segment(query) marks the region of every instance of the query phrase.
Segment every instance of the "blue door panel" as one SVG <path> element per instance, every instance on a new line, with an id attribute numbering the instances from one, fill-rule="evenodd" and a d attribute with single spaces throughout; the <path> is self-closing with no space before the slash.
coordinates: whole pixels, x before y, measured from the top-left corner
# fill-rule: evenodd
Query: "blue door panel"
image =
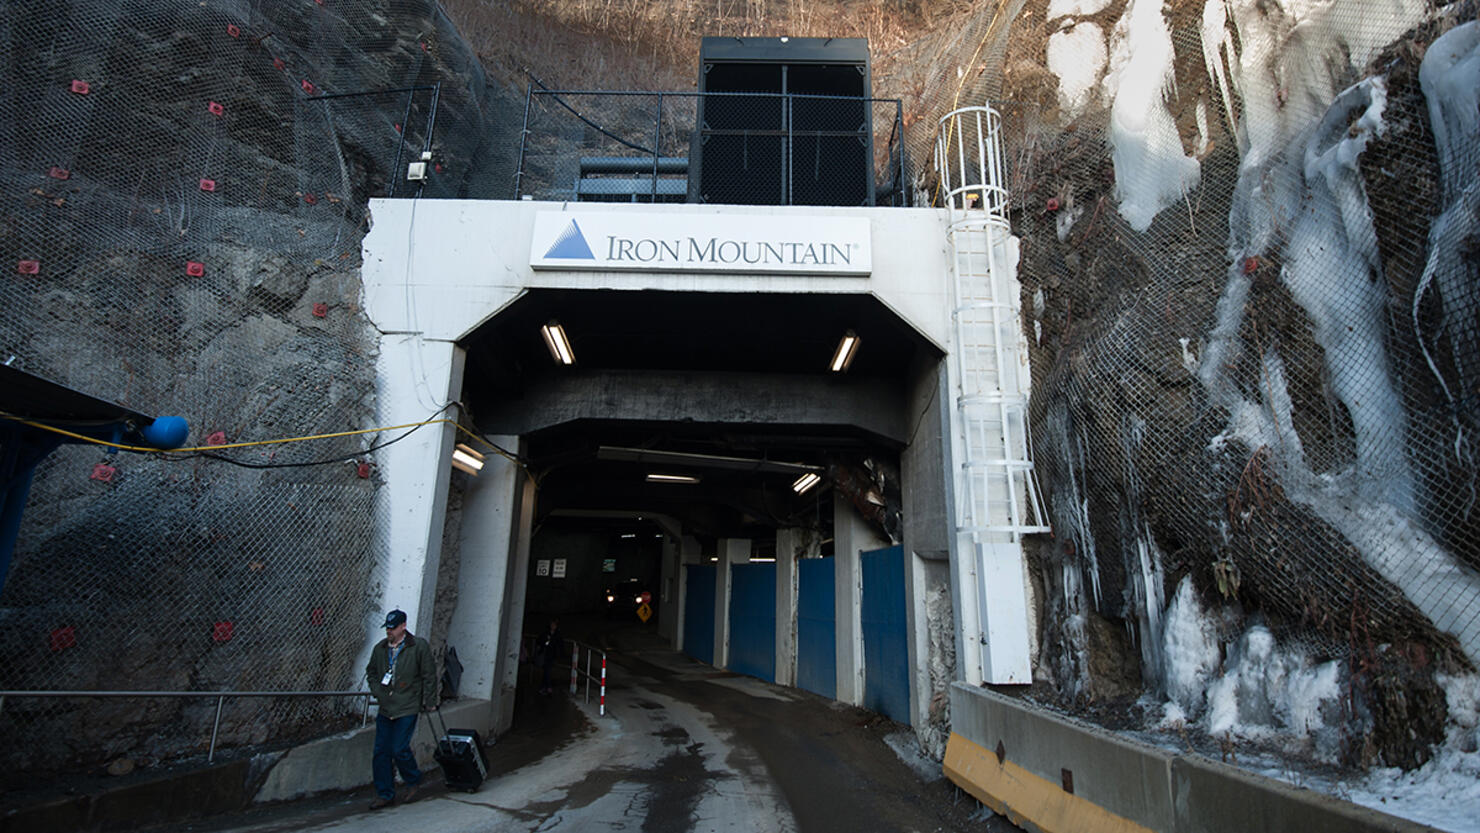
<path id="1" fill-rule="evenodd" d="M 684 626 L 684 651 L 692 658 L 713 665 L 716 567 L 712 565 L 691 564 L 686 566 L 686 596 Z"/>
<path id="2" fill-rule="evenodd" d="M 730 629 L 729 669 L 734 671 L 775 682 L 775 653 L 776 565 L 772 563 L 752 563 L 731 565 Z"/>
<path id="3" fill-rule="evenodd" d="M 903 549 L 899 546 L 861 553 L 862 585 L 861 619 L 864 643 L 865 678 L 864 706 L 902 723 L 909 723 L 909 672 Z"/>
<path id="4" fill-rule="evenodd" d="M 797 687 L 831 698 L 836 697 L 835 614 L 835 566 L 832 559 L 804 559 L 798 561 Z"/>

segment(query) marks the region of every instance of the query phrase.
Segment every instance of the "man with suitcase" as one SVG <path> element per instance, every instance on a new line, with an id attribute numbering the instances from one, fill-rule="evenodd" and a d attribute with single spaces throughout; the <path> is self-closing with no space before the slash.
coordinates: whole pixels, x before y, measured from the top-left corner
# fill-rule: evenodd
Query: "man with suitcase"
<path id="1" fill-rule="evenodd" d="M 376 723 L 372 768 L 377 797 L 370 805 L 370 809 L 377 810 L 392 804 L 395 798 L 394 774 L 397 769 L 408 788 L 402 800 L 405 804 L 415 800 L 422 776 L 410 746 L 420 711 L 432 711 L 436 706 L 436 663 L 427 640 L 416 637 L 407 631 L 407 615 L 399 610 L 392 610 L 385 619 L 386 637 L 373 648 L 366 671 L 369 687 L 379 706 Z"/>

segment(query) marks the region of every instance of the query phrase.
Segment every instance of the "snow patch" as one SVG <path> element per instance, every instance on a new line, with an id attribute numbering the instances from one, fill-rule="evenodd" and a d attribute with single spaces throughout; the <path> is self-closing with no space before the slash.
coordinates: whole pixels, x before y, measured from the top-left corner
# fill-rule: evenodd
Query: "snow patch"
<path id="1" fill-rule="evenodd" d="M 1166 613 L 1162 638 L 1165 688 L 1171 704 L 1176 706 L 1179 719 L 1185 721 L 1187 716 L 1200 714 L 1204 705 L 1207 682 L 1220 667 L 1221 653 L 1214 624 L 1204 613 L 1192 584 L 1191 577 L 1187 576 L 1181 580 Z"/>
<path id="2" fill-rule="evenodd" d="M 1104 34 L 1100 26 L 1092 22 L 1081 22 L 1049 36 L 1046 53 L 1048 70 L 1059 78 L 1058 99 L 1060 107 L 1070 120 L 1082 114 L 1088 106 L 1097 102 L 1097 87 L 1108 60 Z"/>
<path id="3" fill-rule="evenodd" d="M 1312 747 L 1317 758 L 1334 762 L 1340 750 L 1340 725 L 1343 670 L 1337 661 L 1314 663 L 1299 647 L 1281 648 L 1267 627 L 1258 624 L 1249 628 L 1231 650 L 1223 675 L 1208 688 L 1207 732 L 1214 736 L 1283 742 Z"/>
<path id="4" fill-rule="evenodd" d="M 1446 742 L 1424 766 L 1409 772 L 1396 768 L 1378 768 L 1359 781 L 1338 783 L 1333 792 L 1357 803 L 1449 831 L 1473 831 L 1480 816 L 1480 734 L 1477 730 L 1477 699 L 1480 695 L 1480 677 L 1438 674 L 1437 680 L 1445 690 L 1449 714 Z"/>
<path id="5" fill-rule="evenodd" d="M 1046 16 L 1049 21 L 1066 15 L 1085 16 L 1093 15 L 1102 11 L 1110 5 L 1111 0 L 1050 0 Z"/>
<path id="6" fill-rule="evenodd" d="M 1109 133 L 1120 213 L 1136 231 L 1145 231 L 1160 211 L 1178 200 L 1199 183 L 1200 169 L 1197 159 L 1183 155 L 1179 132 L 1166 103 L 1167 93 L 1174 91 L 1173 48 L 1170 33 L 1163 16 L 1161 0 L 1132 0 L 1114 32 L 1109 71 L 1103 82 L 1105 96 L 1113 101 Z"/>
<path id="7" fill-rule="evenodd" d="M 1480 132 L 1480 22 L 1472 21 L 1448 30 L 1429 47 L 1420 67 L 1419 78 L 1425 94 L 1440 165 L 1440 199 L 1443 210 L 1430 228 L 1428 260 L 1415 292 L 1411 310 L 1412 323 L 1431 373 L 1452 405 L 1457 405 L 1456 397 L 1480 385 L 1480 327 L 1472 310 L 1480 306 L 1480 267 L 1473 256 L 1466 256 L 1460 241 L 1480 238 L 1480 145 L 1475 138 Z M 1449 341 L 1457 377 L 1452 384 L 1440 371 L 1432 355 L 1421 323 L 1420 308 L 1431 287 L 1439 293 L 1443 310 L 1442 333 Z M 1474 469 L 1474 461 L 1465 432 L 1456 418 L 1455 456 L 1457 462 Z"/>

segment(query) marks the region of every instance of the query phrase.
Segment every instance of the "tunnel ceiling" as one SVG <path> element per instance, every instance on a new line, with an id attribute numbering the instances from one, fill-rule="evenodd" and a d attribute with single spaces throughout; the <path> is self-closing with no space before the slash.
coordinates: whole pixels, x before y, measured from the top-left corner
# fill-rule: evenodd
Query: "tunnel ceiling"
<path id="1" fill-rule="evenodd" d="M 801 295 L 619 291 L 537 290 L 527 293 L 468 338 L 464 396 L 475 416 L 557 374 L 608 372 L 717 372 L 802 375 L 829 382 L 828 364 L 843 332 L 852 329 L 863 343 L 847 375 L 853 380 L 873 378 L 894 381 L 901 395 L 916 356 L 938 357 L 941 353 L 874 298 L 864 295 Z M 521 455 L 538 480 L 537 516 L 619 513 L 667 515 L 701 538 L 748 537 L 766 542 L 780 526 L 830 529 L 833 482 L 841 471 L 848 482 L 871 476 L 865 461 L 894 461 L 899 445 L 853 426 L 716 424 L 685 422 L 677 414 L 674 421 L 574 420 L 525 435 Z M 575 369 L 557 366 L 538 331 L 550 320 L 558 320 L 569 335 L 577 361 Z M 790 488 L 802 469 L 777 463 L 818 467 L 824 484 L 799 497 Z M 701 455 L 690 459 L 631 460 L 611 449 L 643 449 Z M 651 483 L 644 480 L 651 471 L 697 476 L 698 484 Z"/>

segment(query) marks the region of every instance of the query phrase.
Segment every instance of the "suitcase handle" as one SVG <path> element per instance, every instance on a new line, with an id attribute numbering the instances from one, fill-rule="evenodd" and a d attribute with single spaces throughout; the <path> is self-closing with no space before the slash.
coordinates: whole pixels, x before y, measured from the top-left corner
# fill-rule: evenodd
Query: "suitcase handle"
<path id="1" fill-rule="evenodd" d="M 440 713 L 440 708 L 434 708 L 427 713 L 432 716 L 429 720 L 429 724 L 432 728 L 437 741 L 446 737 L 448 733 L 445 719 L 441 719 L 442 724 L 442 728 L 440 732 L 436 731 L 435 723 L 441 718 Z"/>

